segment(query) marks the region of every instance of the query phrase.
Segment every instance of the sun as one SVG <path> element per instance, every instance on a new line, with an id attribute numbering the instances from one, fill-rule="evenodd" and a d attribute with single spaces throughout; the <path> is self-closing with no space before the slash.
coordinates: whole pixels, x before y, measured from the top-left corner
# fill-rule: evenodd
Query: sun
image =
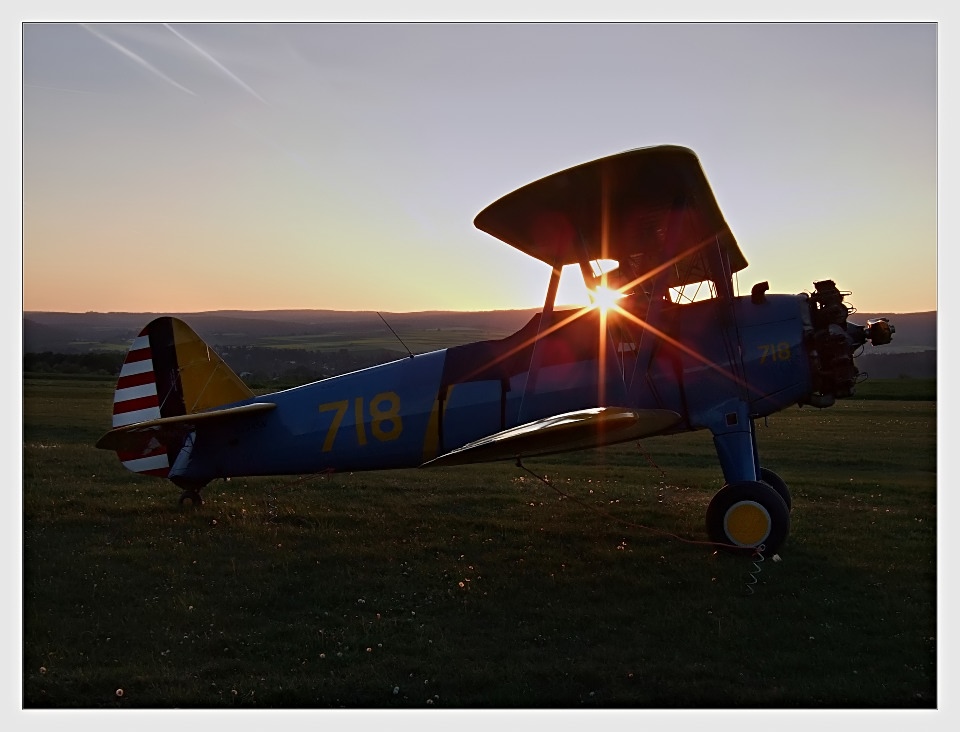
<path id="1" fill-rule="evenodd" d="M 623 293 L 613 289 L 603 286 L 598 286 L 590 292 L 591 302 L 592 306 L 598 309 L 602 312 L 606 312 L 616 305 L 617 301 L 623 297 Z"/>

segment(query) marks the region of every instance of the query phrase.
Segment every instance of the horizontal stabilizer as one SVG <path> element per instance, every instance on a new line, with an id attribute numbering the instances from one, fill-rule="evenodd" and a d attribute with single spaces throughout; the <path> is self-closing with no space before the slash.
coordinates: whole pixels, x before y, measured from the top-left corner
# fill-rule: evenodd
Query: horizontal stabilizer
<path id="1" fill-rule="evenodd" d="M 269 411 L 276 407 L 275 403 L 259 402 L 240 406 L 214 410 L 193 414 L 186 414 L 154 419 L 112 429 L 103 436 L 96 444 L 97 448 L 121 451 L 138 446 L 142 440 L 142 432 L 160 432 L 170 428 L 188 429 L 198 424 Z"/>
<path id="2" fill-rule="evenodd" d="M 512 428 L 481 439 L 449 452 L 425 463 L 420 467 L 448 466 L 538 456 L 617 443 L 661 434 L 682 420 L 679 414 L 670 410 L 648 409 L 637 410 L 613 407 L 599 407 L 556 415 Z"/>

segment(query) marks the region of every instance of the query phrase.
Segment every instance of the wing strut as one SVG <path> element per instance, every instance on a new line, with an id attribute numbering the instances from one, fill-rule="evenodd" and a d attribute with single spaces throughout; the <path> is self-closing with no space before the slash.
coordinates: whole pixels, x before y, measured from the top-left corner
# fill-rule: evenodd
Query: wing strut
<path id="1" fill-rule="evenodd" d="M 542 359 L 542 350 L 538 347 L 542 336 L 549 331 L 553 321 L 554 307 L 562 270 L 562 264 L 555 264 L 552 269 L 545 300 L 538 328 L 538 332 L 533 345 L 526 383 L 521 398 L 518 414 L 518 424 L 528 420 L 524 410 L 527 395 L 535 392 L 537 376 Z"/>
<path id="2" fill-rule="evenodd" d="M 607 313 L 601 309 L 599 322 L 598 343 L 598 374 L 597 395 L 598 403 L 604 404 L 617 403 L 627 403 L 627 386 L 623 369 L 618 353 L 616 340 L 607 325 Z M 590 264 L 590 249 L 582 231 L 577 231 L 581 247 L 581 253 L 579 264 L 585 287 L 592 293 L 597 284 L 597 278 L 593 274 Z M 601 259 L 607 259 L 607 232 L 604 224 L 601 230 Z M 599 277 L 599 287 L 608 288 L 608 273 L 601 269 Z M 611 376 L 616 377 L 612 386 L 609 380 Z M 612 370 L 609 365 L 612 362 L 617 368 Z M 607 222 L 608 216 L 603 215 L 602 220 Z"/>

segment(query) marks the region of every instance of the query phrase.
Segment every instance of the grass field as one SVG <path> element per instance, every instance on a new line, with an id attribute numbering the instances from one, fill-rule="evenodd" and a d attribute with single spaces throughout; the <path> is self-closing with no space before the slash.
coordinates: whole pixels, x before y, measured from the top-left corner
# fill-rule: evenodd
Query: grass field
<path id="1" fill-rule="evenodd" d="M 112 454 L 91 447 L 109 424 L 113 380 L 24 379 L 23 446 L 23 706 L 27 708 L 377 708 L 934 708 L 937 704 L 936 401 L 921 400 L 899 383 L 873 386 L 889 396 L 843 402 L 828 410 L 791 409 L 759 426 L 761 457 L 787 480 L 793 493 L 792 533 L 779 555 L 756 563 L 702 545 L 704 508 L 722 482 L 709 434 L 698 433 L 531 461 L 526 465 L 552 486 L 511 465 L 216 482 L 206 488 L 203 508 L 181 512 L 171 483 L 126 473 Z"/>

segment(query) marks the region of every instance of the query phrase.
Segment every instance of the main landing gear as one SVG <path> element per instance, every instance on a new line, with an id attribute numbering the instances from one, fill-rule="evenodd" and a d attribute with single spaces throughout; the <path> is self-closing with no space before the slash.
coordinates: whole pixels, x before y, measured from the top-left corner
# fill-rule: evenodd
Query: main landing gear
<path id="1" fill-rule="evenodd" d="M 780 548 L 789 534 L 790 522 L 790 496 L 785 484 L 774 472 L 762 468 L 761 475 L 764 481 L 741 481 L 726 484 L 711 500 L 706 513 L 706 527 L 711 540 L 731 551 L 753 549 L 763 546 L 764 553 L 773 554 Z"/>

